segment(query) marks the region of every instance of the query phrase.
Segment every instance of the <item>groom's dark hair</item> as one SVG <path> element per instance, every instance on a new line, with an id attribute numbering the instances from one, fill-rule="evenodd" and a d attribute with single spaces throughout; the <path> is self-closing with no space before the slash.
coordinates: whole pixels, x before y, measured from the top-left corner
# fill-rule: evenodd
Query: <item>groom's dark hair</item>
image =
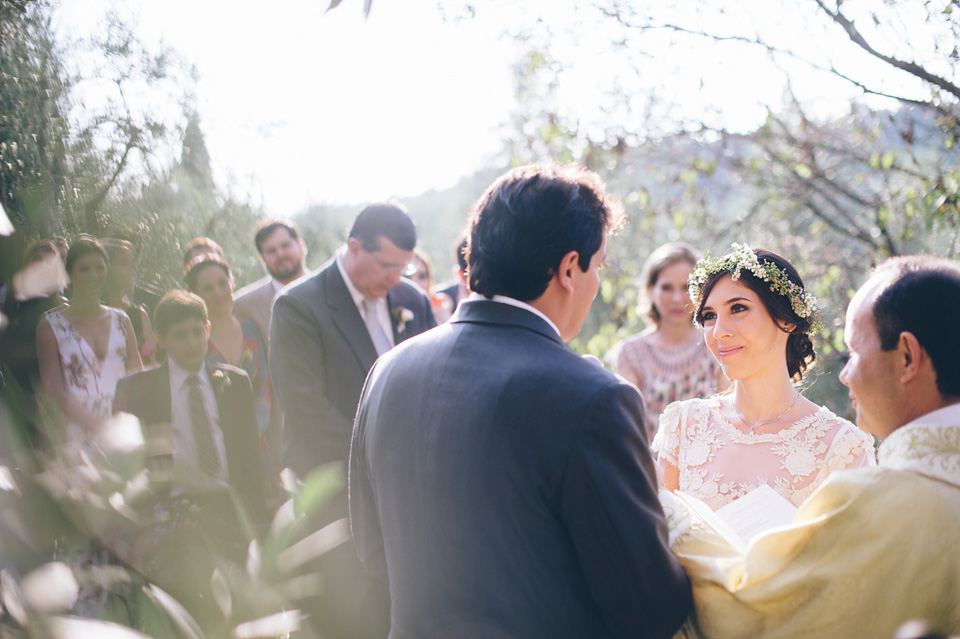
<path id="1" fill-rule="evenodd" d="M 619 226 L 622 216 L 619 205 L 607 192 L 598 175 L 580 166 L 549 164 L 518 167 L 501 176 L 475 204 L 468 225 L 468 245 L 466 251 L 470 289 L 488 297 L 499 294 L 527 302 L 540 298 L 564 256 L 571 251 L 579 252 L 578 265 L 585 273 L 593 256 L 600 248 L 607 233 Z"/>

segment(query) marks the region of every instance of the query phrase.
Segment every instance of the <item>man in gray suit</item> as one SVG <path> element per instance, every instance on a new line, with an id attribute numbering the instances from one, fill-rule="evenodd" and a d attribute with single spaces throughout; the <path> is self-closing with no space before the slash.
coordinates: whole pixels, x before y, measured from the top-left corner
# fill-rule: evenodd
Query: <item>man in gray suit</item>
<path id="1" fill-rule="evenodd" d="M 417 237 L 415 227 L 407 212 L 398 205 L 383 203 L 368 206 L 357 216 L 346 242 L 336 256 L 316 273 L 284 290 L 275 302 L 272 321 L 270 364 L 272 380 L 284 413 L 284 464 L 303 479 L 317 466 L 331 461 L 346 464 L 354 416 L 366 375 L 379 355 L 403 340 L 436 326 L 428 299 L 416 285 L 400 276 L 409 272 Z M 357 608 L 356 596 L 365 597 L 367 585 L 353 544 L 348 542 L 324 559 L 325 582 L 331 584 L 313 615 L 320 623 L 325 637 L 379 636 L 377 632 L 363 625 L 378 615 Z M 345 490 L 312 523 L 319 526 L 347 517 Z"/>
<path id="2" fill-rule="evenodd" d="M 655 471 L 645 435 L 643 402 L 636 388 L 565 346 L 579 331 L 600 286 L 599 270 L 606 253 L 606 236 L 620 218 L 597 175 L 573 167 L 526 166 L 503 175 L 478 201 L 469 223 L 468 270 L 471 295 L 461 303 L 449 322 L 396 348 L 377 362 L 364 389 L 354 429 L 349 479 L 352 530 L 367 571 L 388 583 L 391 602 L 391 639 L 545 638 L 556 639 L 667 639 L 680 627 L 691 608 L 690 585 L 668 546 L 666 521 L 657 498 Z"/>
<path id="3" fill-rule="evenodd" d="M 241 318 L 248 318 L 256 323 L 265 341 L 269 338 L 271 315 L 274 300 L 283 287 L 306 274 L 305 260 L 307 249 L 296 226 L 291 222 L 280 220 L 266 220 L 257 226 L 255 241 L 261 261 L 268 272 L 267 276 L 235 292 L 234 314 Z"/>

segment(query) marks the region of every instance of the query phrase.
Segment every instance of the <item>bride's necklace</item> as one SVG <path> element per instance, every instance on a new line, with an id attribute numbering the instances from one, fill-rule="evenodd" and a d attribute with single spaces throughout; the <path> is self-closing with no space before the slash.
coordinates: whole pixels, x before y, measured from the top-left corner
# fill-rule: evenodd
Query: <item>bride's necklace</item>
<path id="1" fill-rule="evenodd" d="M 800 398 L 801 394 L 798 392 L 792 403 L 782 412 L 775 417 L 764 421 L 755 423 L 748 427 L 750 435 L 755 434 L 755 429 L 768 424 L 775 422 L 784 416 L 793 408 Z M 746 424 L 747 423 L 745 419 L 735 407 L 733 410 L 742 423 Z"/>

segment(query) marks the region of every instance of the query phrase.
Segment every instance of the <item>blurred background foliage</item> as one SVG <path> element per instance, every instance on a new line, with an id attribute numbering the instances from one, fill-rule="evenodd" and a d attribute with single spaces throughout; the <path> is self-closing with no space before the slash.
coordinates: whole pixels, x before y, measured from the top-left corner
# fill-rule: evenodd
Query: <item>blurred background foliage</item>
<path id="1" fill-rule="evenodd" d="M 653 58 L 672 63 L 659 34 L 667 33 L 672 47 L 711 42 L 722 57 L 727 46 L 750 50 L 783 71 L 786 86 L 780 107 L 768 109 L 764 123 L 746 132 L 724 128 L 705 103 L 701 119 L 679 116 L 658 89 L 644 84 L 640 62 L 596 96 L 599 116 L 570 112 L 560 91 L 575 60 L 556 57 L 555 39 L 573 37 L 544 18 L 505 29 L 519 50 L 514 68 L 515 106 L 500 130 L 504 150 L 495 163 L 451 187 L 401 199 L 418 224 L 422 245 L 434 261 L 438 280 L 446 280 L 454 264 L 453 248 L 473 202 L 498 175 L 511 166 L 542 161 L 579 162 L 598 172 L 623 203 L 629 223 L 610 245 L 601 291 L 573 348 L 602 357 L 616 342 L 644 328 L 637 311 L 636 277 L 646 256 L 663 242 L 682 239 L 716 255 L 738 240 L 769 248 L 793 261 L 823 306 L 826 330 L 817 344 L 819 363 L 808 381 L 810 398 L 849 418 L 846 394 L 835 376 L 844 362 L 842 326 L 846 303 L 871 266 L 891 255 L 925 252 L 954 257 L 960 252 L 960 180 L 957 70 L 960 8 L 954 0 L 782 0 L 784 6 L 805 8 L 811 22 L 796 26 L 809 40 L 826 31 L 838 31 L 888 74 L 913 78 L 918 89 L 899 95 L 874 77 L 855 77 L 837 61 L 804 59 L 804 53 L 738 15 L 738 3 L 691 0 L 650 4 L 623 0 L 574 0 L 578 29 L 605 37 L 605 46 L 628 62 Z M 141 278 L 164 289 L 180 285 L 180 246 L 202 234 L 222 244 L 240 287 L 263 275 L 252 239 L 254 226 L 266 215 L 261 206 L 215 184 L 193 93 L 195 80 L 189 62 L 170 49 L 149 49 L 117 16 L 107 15 L 100 37 L 90 41 L 58 42 L 50 26 L 55 0 L 0 0 L 0 202 L 18 231 L 0 242 L 0 279 L 7 282 L 18 266 L 24 245 L 42 236 L 87 233 L 103 236 L 133 228 L 142 246 Z M 318 203 L 294 215 L 309 249 L 308 266 L 316 268 L 333 254 L 363 203 L 341 207 Z M 860 95 L 843 115 L 825 116 L 791 90 L 791 64 L 802 64 L 858 88 Z M 274 561 L 292 541 L 288 530 L 267 543 L 260 574 L 281 574 Z M 441 0 L 439 7 L 449 19 L 474 19 L 485 7 L 461 0 Z M 903 18 L 908 15 L 934 36 L 919 40 L 903 37 Z M 48 510 L 67 523 L 53 499 Z M 371 11 L 370 1 L 345 4 Z M 132 93 L 151 96 L 149 100 L 127 100 Z"/>
<path id="2" fill-rule="evenodd" d="M 648 252 L 665 241 L 682 239 L 717 254 L 737 240 L 778 251 L 797 264 L 823 305 L 828 327 L 819 348 L 822 363 L 813 396 L 844 415 L 849 409 L 833 374 L 842 361 L 842 315 L 848 299 L 871 265 L 890 255 L 925 251 L 953 257 L 960 250 L 957 53 L 960 10 L 953 0 L 862 0 L 844 3 L 819 0 L 783 0 L 784 9 L 804 9 L 810 38 L 830 29 L 844 34 L 888 73 L 914 78 L 920 89 L 899 96 L 875 78 L 850 76 L 835 60 L 807 60 L 793 43 L 740 18 L 736 3 L 667 2 L 654 9 L 626 0 L 574 0 L 575 26 L 566 31 L 542 17 L 503 29 L 518 45 L 514 70 L 515 106 L 500 130 L 504 151 L 492 165 L 448 188 L 401 199 L 418 223 L 422 245 L 434 262 L 438 282 L 447 279 L 454 265 L 453 247 L 473 202 L 503 169 L 533 161 L 579 162 L 598 172 L 624 204 L 629 224 L 611 246 L 605 282 L 589 320 L 573 348 L 598 355 L 644 326 L 635 311 L 635 277 Z M 0 271 L 5 281 L 16 268 L 22 246 L 39 236 L 88 232 L 105 237 L 124 228 L 134 229 L 143 247 L 141 278 L 164 289 L 180 285 L 180 247 L 196 235 L 210 236 L 224 247 L 239 287 L 264 275 L 250 237 L 264 210 L 214 183 L 200 119 L 193 105 L 194 77 L 188 61 L 169 49 L 150 50 L 116 15 L 107 15 L 100 36 L 90 41 L 59 42 L 50 29 L 55 0 L 2 0 L 0 10 L 0 202 L 20 232 L 4 241 Z M 673 48 L 712 41 L 719 57 L 731 46 L 769 57 L 786 78 L 782 104 L 755 130 L 734 131 L 723 128 L 706 102 L 700 119 L 684 116 L 641 77 L 644 58 L 674 64 L 659 35 L 667 32 Z M 556 41 L 575 42 L 586 27 L 628 64 L 597 97 L 597 114 L 585 116 L 566 109 L 561 90 L 576 60 L 556 57 Z M 336 206 L 318 203 L 294 215 L 309 248 L 308 265 L 316 268 L 334 254 L 362 203 Z M 843 116 L 821 117 L 793 93 L 786 59 L 857 87 L 862 95 Z M 444 0 L 437 5 L 447 19 L 474 19 L 485 7 L 461 0 Z M 935 37 L 909 40 L 903 33 L 906 14 Z M 877 108 L 867 98 L 879 97 L 887 107 Z M 152 99 L 127 100 L 132 91 Z"/>

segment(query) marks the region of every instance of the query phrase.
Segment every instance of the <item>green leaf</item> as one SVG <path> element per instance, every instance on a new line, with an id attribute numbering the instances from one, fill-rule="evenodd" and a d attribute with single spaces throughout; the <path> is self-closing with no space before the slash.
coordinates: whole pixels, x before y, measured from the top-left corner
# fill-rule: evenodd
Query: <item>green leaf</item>
<path id="1" fill-rule="evenodd" d="M 898 156 L 897 152 L 891 151 L 887 151 L 882 155 L 880 165 L 883 170 L 888 170 L 892 167 L 896 160 Z"/>
<path id="2" fill-rule="evenodd" d="M 299 493 L 295 499 L 295 508 L 298 516 L 313 513 L 344 488 L 346 484 L 345 470 L 342 462 L 332 462 L 321 466 L 313 470 L 308 477 L 304 480 Z"/>

